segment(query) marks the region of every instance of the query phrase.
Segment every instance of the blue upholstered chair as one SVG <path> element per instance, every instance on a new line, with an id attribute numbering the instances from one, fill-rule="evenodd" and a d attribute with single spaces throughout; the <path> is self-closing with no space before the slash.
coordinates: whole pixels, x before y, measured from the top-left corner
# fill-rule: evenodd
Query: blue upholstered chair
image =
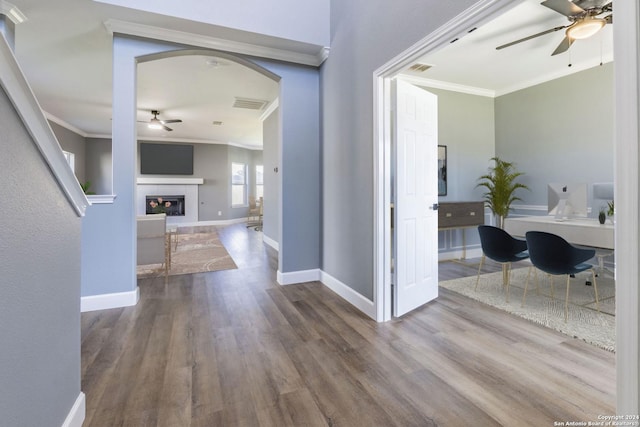
<path id="1" fill-rule="evenodd" d="M 531 231 L 526 233 L 526 239 L 529 250 L 530 259 L 534 267 L 550 275 L 567 275 L 565 303 L 565 321 L 567 321 L 568 313 L 568 301 L 571 276 L 584 271 L 591 271 L 593 278 L 593 284 L 595 293 L 596 305 L 599 312 L 599 304 L 595 271 L 592 265 L 585 262 L 595 256 L 595 250 L 575 247 L 559 236 L 549 233 L 537 231 Z M 527 280 L 523 302 L 526 295 L 528 280 Z"/>
<path id="2" fill-rule="evenodd" d="M 509 291 L 511 267 L 511 263 L 527 259 L 529 256 L 527 250 L 527 242 L 523 240 L 515 238 L 505 231 L 496 227 L 481 224 L 478 228 L 483 254 L 478 271 L 478 275 L 475 288 L 477 290 L 481 269 L 486 257 L 502 265 L 503 277 L 503 283 L 506 288 L 506 301 L 509 302 Z"/>

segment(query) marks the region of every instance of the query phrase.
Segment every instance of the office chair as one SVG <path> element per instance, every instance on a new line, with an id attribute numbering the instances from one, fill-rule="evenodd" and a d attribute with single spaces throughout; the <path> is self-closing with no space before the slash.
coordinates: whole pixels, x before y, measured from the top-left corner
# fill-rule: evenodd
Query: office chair
<path id="1" fill-rule="evenodd" d="M 526 239 L 529 250 L 529 255 L 533 266 L 542 271 L 551 275 L 567 275 L 566 293 L 565 300 L 565 322 L 567 321 L 568 315 L 568 301 L 571 276 L 584 271 L 591 271 L 593 278 L 593 283 L 597 310 L 599 311 L 599 304 L 596 277 L 596 273 L 592 265 L 584 262 L 594 257 L 595 253 L 595 249 L 588 249 L 578 248 L 572 245 L 561 237 L 550 233 L 535 231 L 530 231 L 526 233 Z M 528 278 L 525 287 L 525 292 L 523 298 L 523 305 L 528 283 Z"/>
<path id="2" fill-rule="evenodd" d="M 492 260 L 501 264 L 503 273 L 503 284 L 506 288 L 506 302 L 509 302 L 509 291 L 511 267 L 512 262 L 520 261 L 528 258 L 527 245 L 526 241 L 512 237 L 509 233 L 499 228 L 481 224 L 478 228 L 483 254 L 478 271 L 475 290 L 477 290 L 480 275 L 485 256 Z"/>

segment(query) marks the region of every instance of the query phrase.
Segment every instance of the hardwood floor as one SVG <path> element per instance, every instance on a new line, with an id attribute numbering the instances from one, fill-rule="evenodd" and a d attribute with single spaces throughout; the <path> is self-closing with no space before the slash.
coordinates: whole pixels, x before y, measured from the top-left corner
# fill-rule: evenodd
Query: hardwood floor
<path id="1" fill-rule="evenodd" d="M 162 278 L 140 281 L 141 299 L 135 307 L 82 313 L 82 390 L 87 394 L 86 426 L 516 426 L 553 426 L 555 421 L 597 421 L 597 416 L 615 414 L 615 355 L 441 289 L 440 298 L 404 317 L 381 325 L 369 319 L 318 282 L 281 287 L 275 283 L 276 254 L 261 243 L 261 234 L 240 224 L 220 229 L 220 237 L 239 267 L 235 270 L 170 277 L 167 285 Z M 476 273 L 471 267 L 440 265 L 448 275 Z"/>

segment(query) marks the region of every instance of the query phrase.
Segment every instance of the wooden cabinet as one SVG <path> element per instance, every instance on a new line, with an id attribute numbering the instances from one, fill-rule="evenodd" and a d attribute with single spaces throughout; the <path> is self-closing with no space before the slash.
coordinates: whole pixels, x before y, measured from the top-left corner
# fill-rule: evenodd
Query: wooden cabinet
<path id="1" fill-rule="evenodd" d="M 439 203 L 438 226 L 439 229 L 471 227 L 484 224 L 484 202 L 481 201 L 477 202 L 447 202 Z"/>

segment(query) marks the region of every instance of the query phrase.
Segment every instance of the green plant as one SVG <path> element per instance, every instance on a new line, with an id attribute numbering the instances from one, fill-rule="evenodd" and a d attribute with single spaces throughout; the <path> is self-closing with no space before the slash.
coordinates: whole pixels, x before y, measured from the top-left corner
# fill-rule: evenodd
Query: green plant
<path id="1" fill-rule="evenodd" d="M 91 184 L 91 182 L 90 181 L 86 181 L 83 185 L 83 183 L 80 184 L 82 189 L 86 196 L 87 195 L 93 195 L 96 193 L 94 192 L 89 191 Z"/>
<path id="2" fill-rule="evenodd" d="M 607 202 L 608 207 L 607 212 L 608 217 L 609 216 L 614 216 L 614 202 L 613 200 L 609 202 Z"/>
<path id="3" fill-rule="evenodd" d="M 497 157 L 490 159 L 494 162 L 493 166 L 489 168 L 489 173 L 480 177 L 477 187 L 485 187 L 487 191 L 484 195 L 485 202 L 497 218 L 502 229 L 504 218 L 507 217 L 513 202 L 522 199 L 515 195 L 516 190 L 521 189 L 529 189 L 526 185 L 515 181 L 525 173 L 516 171 L 513 162 L 508 162 Z"/>

